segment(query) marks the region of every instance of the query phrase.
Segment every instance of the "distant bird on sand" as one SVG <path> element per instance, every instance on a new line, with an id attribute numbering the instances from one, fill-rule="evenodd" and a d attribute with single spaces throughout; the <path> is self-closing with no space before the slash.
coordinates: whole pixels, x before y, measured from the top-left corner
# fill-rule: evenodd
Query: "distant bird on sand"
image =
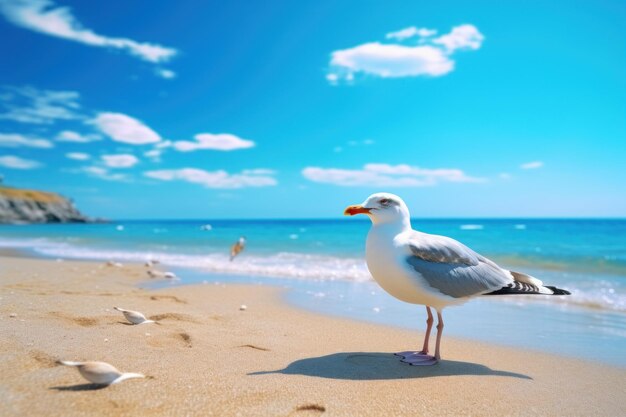
<path id="1" fill-rule="evenodd" d="M 114 307 L 115 310 L 122 312 L 126 319 L 131 323 L 136 325 L 150 323 L 155 323 L 155 321 L 147 319 L 141 312 L 130 310 L 123 309 L 118 307 Z"/>
<path id="2" fill-rule="evenodd" d="M 179 279 L 177 275 L 175 273 L 171 272 L 164 272 L 157 270 L 150 269 L 146 271 L 151 278 L 161 278 L 172 279 L 176 280 Z"/>
<path id="3" fill-rule="evenodd" d="M 233 261 L 236 256 L 242 251 L 244 250 L 246 242 L 246 238 L 242 235 L 237 242 L 231 246 L 230 257 L 230 261 Z"/>
<path id="4" fill-rule="evenodd" d="M 90 361 L 84 362 L 62 361 L 57 362 L 66 366 L 72 366 L 77 367 L 81 375 L 87 380 L 92 383 L 102 385 L 109 385 L 118 383 L 130 378 L 145 378 L 145 375 L 137 373 L 122 373 L 113 366 L 104 362 Z"/>
<path id="5" fill-rule="evenodd" d="M 386 192 L 370 195 L 362 204 L 346 207 L 344 215 L 367 214 L 372 222 L 366 243 L 366 261 L 370 272 L 379 285 L 394 297 L 409 303 L 425 305 L 427 312 L 427 326 L 422 350 L 396 353 L 403 361 L 413 365 L 434 365 L 440 360 L 440 344 L 443 327 L 442 309 L 446 307 L 460 304 L 475 296 L 521 294 L 569 295 L 568 291 L 551 286 L 546 286 L 538 279 L 522 273 L 506 270 L 457 241 L 447 237 L 422 233 L 412 229 L 408 207 L 400 197 Z M 428 355 L 430 334 L 433 322 L 431 307 L 435 309 L 438 317 L 436 345 L 434 356 Z"/>

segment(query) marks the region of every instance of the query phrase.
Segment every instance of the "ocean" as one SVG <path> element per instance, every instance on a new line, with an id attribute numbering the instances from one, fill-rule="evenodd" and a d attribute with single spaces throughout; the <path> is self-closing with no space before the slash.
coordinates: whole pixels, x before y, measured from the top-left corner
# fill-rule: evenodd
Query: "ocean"
<path id="1" fill-rule="evenodd" d="M 217 285 L 240 283 L 285 287 L 285 299 L 294 305 L 320 313 L 402 327 L 424 329 L 424 307 L 405 304 L 389 296 L 373 282 L 364 260 L 365 239 L 369 228 L 369 220 L 347 218 L 328 220 L 245 220 L 121 221 L 99 224 L 0 225 L 0 247 L 21 249 L 34 255 L 56 259 L 79 259 L 126 262 L 141 262 L 151 259 L 158 259 L 165 269 L 174 271 L 182 278 L 179 282 L 146 281 L 146 286 L 198 284 Z M 424 232 L 451 236 L 507 268 L 528 273 L 548 283 L 573 292 L 569 297 L 530 296 L 484 297 L 445 310 L 446 327 L 444 336 L 448 335 L 590 359 L 626 367 L 626 219 L 412 219 L 413 227 Z M 246 250 L 234 262 L 229 262 L 229 248 L 241 235 L 247 238 Z M 416 335 L 416 348 L 422 343 Z"/>

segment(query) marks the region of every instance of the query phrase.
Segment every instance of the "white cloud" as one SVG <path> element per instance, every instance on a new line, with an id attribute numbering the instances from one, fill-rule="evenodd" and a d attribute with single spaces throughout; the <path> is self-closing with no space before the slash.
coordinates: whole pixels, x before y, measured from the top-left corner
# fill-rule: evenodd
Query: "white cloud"
<path id="1" fill-rule="evenodd" d="M 5 0 L 0 2 L 0 11 L 8 21 L 20 27 L 48 35 L 81 43 L 92 46 L 117 49 L 125 51 L 145 61 L 155 63 L 167 61 L 177 53 L 176 49 L 150 43 L 143 43 L 125 38 L 108 37 L 96 33 L 90 29 L 85 28 L 76 18 L 69 7 L 56 7 L 53 1 L 47 0 Z"/>
<path id="2" fill-rule="evenodd" d="M 108 169 L 102 167 L 96 166 L 87 166 L 80 169 L 71 172 L 82 172 L 87 174 L 93 177 L 98 178 L 109 181 L 123 181 L 129 178 L 124 174 L 117 173 L 113 174 L 108 171 Z"/>
<path id="3" fill-rule="evenodd" d="M 20 134 L 8 134 L 0 133 L 0 147 L 21 147 L 44 148 L 51 148 L 54 146 L 53 143 L 48 140 L 44 139 L 28 137 Z"/>
<path id="4" fill-rule="evenodd" d="M 185 141 L 177 141 L 173 143 L 174 148 L 181 152 L 193 151 L 201 149 L 207 149 L 225 151 L 254 147 L 255 143 L 252 141 L 243 139 L 231 134 L 220 134 L 202 133 L 194 136 L 197 142 Z"/>
<path id="5" fill-rule="evenodd" d="M 362 169 L 354 170 L 334 168 L 306 167 L 302 172 L 304 177 L 314 182 L 329 183 L 341 186 L 377 186 L 410 187 L 432 186 L 442 182 L 483 182 L 485 179 L 467 176 L 461 169 L 426 169 L 402 164 L 398 165 L 380 164 L 366 164 Z"/>
<path id="6" fill-rule="evenodd" d="M 264 168 L 259 168 L 255 169 L 247 169 L 242 171 L 243 176 L 244 175 L 275 175 L 277 171 L 273 170 Z"/>
<path id="7" fill-rule="evenodd" d="M 509 173 L 504 172 L 499 174 L 499 178 L 504 180 L 508 180 L 512 178 L 511 174 Z"/>
<path id="8" fill-rule="evenodd" d="M 161 158 L 162 150 L 160 149 L 153 149 L 143 153 L 144 157 L 145 156 L 154 162 L 160 162 Z"/>
<path id="9" fill-rule="evenodd" d="M 56 140 L 59 141 L 67 142 L 86 143 L 96 141 L 102 139 L 101 135 L 95 134 L 81 134 L 77 132 L 65 130 L 60 132 L 56 137 Z"/>
<path id="10" fill-rule="evenodd" d="M 25 159 L 15 156 L 9 155 L 0 156 L 0 165 L 6 168 L 17 169 L 34 169 L 42 166 L 42 164 L 37 161 Z"/>
<path id="11" fill-rule="evenodd" d="M 360 72 L 385 78 L 426 75 L 435 76 L 441 76 L 451 71 L 454 67 L 454 61 L 450 60 L 442 49 L 427 45 L 411 47 L 393 44 L 382 44 L 378 42 L 373 42 L 346 49 L 333 52 L 330 64 L 336 71 L 337 78 L 351 76 L 355 73 Z"/>
<path id="12" fill-rule="evenodd" d="M 164 181 L 171 181 L 176 180 L 199 184 L 207 188 L 228 189 L 251 187 L 260 187 L 277 185 L 276 179 L 266 170 L 245 170 L 238 174 L 230 174 L 224 170 L 213 171 L 209 171 L 193 168 L 184 168 L 175 170 L 165 170 L 147 171 L 143 173 L 147 177 Z"/>
<path id="13" fill-rule="evenodd" d="M 65 156 L 70 159 L 83 161 L 91 159 L 91 157 L 89 154 L 77 152 L 69 152 L 71 153 L 66 153 Z"/>
<path id="14" fill-rule="evenodd" d="M 126 143 L 138 145 L 160 142 L 161 138 L 156 132 L 138 120 L 124 114 L 118 113 L 111 113 L 105 112 L 98 114 L 96 118 L 89 122 L 93 124 L 104 133 L 116 141 Z"/>
<path id="15" fill-rule="evenodd" d="M 129 168 L 135 165 L 139 162 L 139 159 L 133 155 L 129 154 L 117 154 L 115 155 L 103 155 L 102 159 L 105 165 L 112 168 Z"/>
<path id="16" fill-rule="evenodd" d="M 166 69 L 157 69 L 155 72 L 157 76 L 158 76 L 165 79 L 171 79 L 176 78 L 177 75 L 174 71 Z"/>
<path id="17" fill-rule="evenodd" d="M 442 76 L 454 70 L 455 61 L 451 58 L 453 53 L 458 49 L 478 49 L 481 45 L 484 37 L 473 25 L 463 25 L 452 28 L 452 32 L 434 39 L 421 37 L 421 45 L 409 46 L 393 43 L 370 42 L 346 49 L 331 52 L 330 70 L 326 77 L 331 84 L 338 84 L 340 80 L 351 82 L 357 73 L 387 78 L 415 76 Z M 388 38 L 398 41 L 404 39 L 409 35 L 432 35 L 431 30 L 427 29 L 408 28 L 401 31 L 388 34 Z"/>
<path id="18" fill-rule="evenodd" d="M 525 169 L 535 169 L 540 168 L 544 166 L 544 163 L 540 161 L 535 161 L 526 163 L 520 165 L 520 168 Z"/>
<path id="19" fill-rule="evenodd" d="M 43 124 L 51 124 L 58 120 L 66 120 L 79 119 L 83 117 L 76 112 L 80 107 L 78 100 L 80 96 L 78 92 L 66 91 L 39 90 L 35 88 L 27 86 L 28 87 L 6 87 L 7 94 L 3 94 L 0 98 L 4 106 L 8 111 L 4 113 L 0 114 L 0 119 L 6 119 L 22 123 Z"/>
<path id="20" fill-rule="evenodd" d="M 435 35 L 437 32 L 437 30 L 424 28 L 419 28 L 412 26 L 398 31 L 387 33 L 386 36 L 387 39 L 396 39 L 400 41 L 417 36 L 421 38 L 429 37 Z"/>
<path id="21" fill-rule="evenodd" d="M 455 27 L 450 33 L 439 37 L 433 40 L 433 43 L 443 45 L 447 50 L 450 53 L 458 49 L 465 49 L 476 50 L 480 48 L 484 39 L 484 37 L 475 26 L 468 24 Z"/>

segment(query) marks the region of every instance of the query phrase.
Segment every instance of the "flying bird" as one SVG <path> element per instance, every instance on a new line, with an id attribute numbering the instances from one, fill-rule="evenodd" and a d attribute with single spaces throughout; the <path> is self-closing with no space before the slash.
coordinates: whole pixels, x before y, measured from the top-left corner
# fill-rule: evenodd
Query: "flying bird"
<path id="1" fill-rule="evenodd" d="M 102 385 L 109 385 L 118 383 L 130 378 L 145 378 L 145 375 L 137 373 L 122 373 L 113 366 L 104 362 L 90 361 L 84 362 L 60 361 L 57 363 L 67 366 L 77 367 L 81 375 L 87 380 L 92 383 Z"/>
<path id="2" fill-rule="evenodd" d="M 147 319 L 141 312 L 130 310 L 123 309 L 118 307 L 114 307 L 115 310 L 122 312 L 126 319 L 131 323 L 135 325 L 150 323 L 155 323 L 155 321 Z"/>
<path id="3" fill-rule="evenodd" d="M 236 256 L 242 251 L 244 250 L 246 242 L 246 238 L 243 236 L 241 236 L 236 243 L 231 246 L 230 255 L 230 261 L 233 261 Z"/>
<path id="4" fill-rule="evenodd" d="M 441 359 L 440 344 L 443 327 L 442 310 L 446 307 L 463 303 L 473 297 L 484 295 L 533 294 L 556 295 L 570 295 L 568 291 L 545 285 L 538 279 L 529 275 L 505 269 L 452 238 L 419 232 L 411 228 L 409 209 L 401 198 L 390 193 L 378 193 L 370 196 L 362 204 L 349 206 L 344 211 L 344 215 L 366 214 L 372 223 L 366 242 L 366 261 L 369 271 L 378 284 L 392 296 L 408 303 L 424 305 L 427 311 L 427 326 L 422 350 L 400 352 L 395 355 L 402 356 L 402 361 L 414 365 L 434 365 Z M 434 355 L 429 355 L 429 339 L 434 319 L 431 309 L 435 309 L 438 317 L 436 345 Z"/>

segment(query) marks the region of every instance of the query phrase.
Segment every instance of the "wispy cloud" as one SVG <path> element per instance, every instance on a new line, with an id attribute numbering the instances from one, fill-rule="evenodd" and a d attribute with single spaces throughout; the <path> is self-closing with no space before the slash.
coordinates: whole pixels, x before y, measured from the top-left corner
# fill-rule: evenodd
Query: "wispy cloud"
<path id="1" fill-rule="evenodd" d="M 171 181 L 176 180 L 199 184 L 207 188 L 226 189 L 232 189 L 250 187 L 257 187 L 274 186 L 278 183 L 268 170 L 245 170 L 240 173 L 234 174 L 230 174 L 223 170 L 213 171 L 209 171 L 193 168 L 184 168 L 182 169 L 147 171 L 143 174 L 147 177 L 163 181 Z"/>
<path id="2" fill-rule="evenodd" d="M 70 159 L 83 161 L 91 159 L 91 155 L 90 155 L 86 153 L 74 152 L 69 152 L 71 153 L 66 153 L 65 156 Z"/>
<path id="3" fill-rule="evenodd" d="M 380 164 L 366 164 L 363 168 L 354 170 L 335 168 L 305 167 L 302 172 L 303 176 L 312 182 L 327 183 L 342 186 L 378 186 L 401 187 L 415 187 L 432 186 L 444 182 L 469 183 L 484 182 L 486 179 L 468 176 L 461 169 L 426 169 L 402 164 L 398 165 Z"/>
<path id="4" fill-rule="evenodd" d="M 535 169 L 540 168 L 544 166 L 544 163 L 541 161 L 534 161 L 526 163 L 520 165 L 520 168 L 525 169 Z"/>
<path id="5" fill-rule="evenodd" d="M 479 48 L 482 44 L 484 37 L 475 26 L 468 24 L 454 27 L 450 33 L 434 38 L 422 36 L 420 45 L 410 46 L 394 43 L 370 42 L 346 49 L 331 52 L 330 70 L 326 77 L 331 84 L 336 84 L 342 81 L 350 81 L 354 80 L 355 75 L 360 73 L 385 78 L 421 76 L 431 76 L 435 77 L 445 75 L 454 69 L 455 62 L 452 58 L 452 54 L 459 50 L 474 50 Z M 388 39 L 399 41 L 415 36 L 435 34 L 429 29 L 420 29 L 412 27 L 387 34 Z"/>
<path id="6" fill-rule="evenodd" d="M 16 156 L 10 155 L 0 156 L 0 166 L 7 168 L 16 169 L 20 169 L 25 170 L 38 168 L 43 165 L 39 162 L 34 160 L 24 159 Z"/>
<path id="7" fill-rule="evenodd" d="M 106 168 L 99 166 L 86 166 L 75 170 L 71 170 L 68 172 L 77 173 L 84 173 L 92 177 L 101 179 L 109 181 L 126 181 L 130 178 L 127 175 L 119 173 L 112 173 Z"/>
<path id="8" fill-rule="evenodd" d="M 58 141 L 66 142 L 87 143 L 95 141 L 103 139 L 99 134 L 83 134 L 73 131 L 66 130 L 60 132 L 56 137 L 57 142 Z"/>
<path id="9" fill-rule="evenodd" d="M 21 147 L 44 148 L 51 148 L 54 146 L 52 142 L 48 140 L 44 139 L 29 137 L 24 135 L 18 134 L 8 134 L 0 133 L 0 147 Z"/>
<path id="10" fill-rule="evenodd" d="M 155 72 L 157 76 L 158 76 L 165 79 L 171 79 L 176 78 L 177 74 L 173 71 L 168 69 L 157 69 Z"/>
<path id="11" fill-rule="evenodd" d="M 454 27 L 450 33 L 439 37 L 433 40 L 433 43 L 441 45 L 445 47 L 449 53 L 451 53 L 458 49 L 475 50 L 480 48 L 484 39 L 484 37 L 475 26 L 467 24 L 455 27 Z"/>
<path id="12" fill-rule="evenodd" d="M 58 7 L 52 0 L 1 0 L 0 5 L 0 11 L 8 21 L 17 26 L 37 32 L 56 37 L 92 46 L 122 50 L 145 61 L 156 63 L 168 61 L 177 53 L 176 49 L 152 43 L 140 42 L 127 38 L 111 37 L 99 34 L 90 29 L 84 27 L 73 14 L 69 7 Z"/>
<path id="13" fill-rule="evenodd" d="M 78 92 L 68 91 L 39 90 L 29 86 L 24 87 L 5 87 L 4 90 L 8 92 L 0 97 L 2 104 L 8 111 L 0 114 L 0 119 L 6 119 L 22 123 L 41 124 L 51 124 L 58 120 L 66 120 L 79 119 L 83 117 L 78 112 L 80 105 L 78 101 L 80 96 Z"/>
<path id="14" fill-rule="evenodd" d="M 140 121 L 125 114 L 104 112 L 97 115 L 98 116 L 89 122 L 97 127 L 101 131 L 115 141 L 136 145 L 140 145 L 161 142 L 161 137 L 153 130 Z"/>
<path id="15" fill-rule="evenodd" d="M 347 142 L 347 146 L 351 147 L 368 146 L 372 145 L 376 142 L 375 141 L 371 139 L 367 139 L 363 140 L 351 140 Z M 333 152 L 338 153 L 343 151 L 344 150 L 344 146 L 336 146 L 333 148 Z"/>
<path id="16" fill-rule="evenodd" d="M 385 37 L 388 39 L 395 39 L 399 41 L 415 37 L 423 38 L 430 37 L 436 34 L 437 30 L 425 28 L 419 28 L 415 26 L 411 26 L 401 30 L 393 32 L 387 33 Z"/>
<path id="17" fill-rule="evenodd" d="M 206 149 L 224 151 L 229 151 L 254 147 L 255 143 L 252 141 L 240 138 L 232 134 L 220 134 L 202 133 L 194 136 L 196 142 L 188 141 L 177 141 L 173 143 L 174 148 L 179 151 L 185 152 Z"/>
<path id="18" fill-rule="evenodd" d="M 103 155 L 102 160 L 105 165 L 111 168 L 129 168 L 135 165 L 139 162 L 139 159 L 133 155 L 129 154 L 116 154 L 114 155 Z"/>

